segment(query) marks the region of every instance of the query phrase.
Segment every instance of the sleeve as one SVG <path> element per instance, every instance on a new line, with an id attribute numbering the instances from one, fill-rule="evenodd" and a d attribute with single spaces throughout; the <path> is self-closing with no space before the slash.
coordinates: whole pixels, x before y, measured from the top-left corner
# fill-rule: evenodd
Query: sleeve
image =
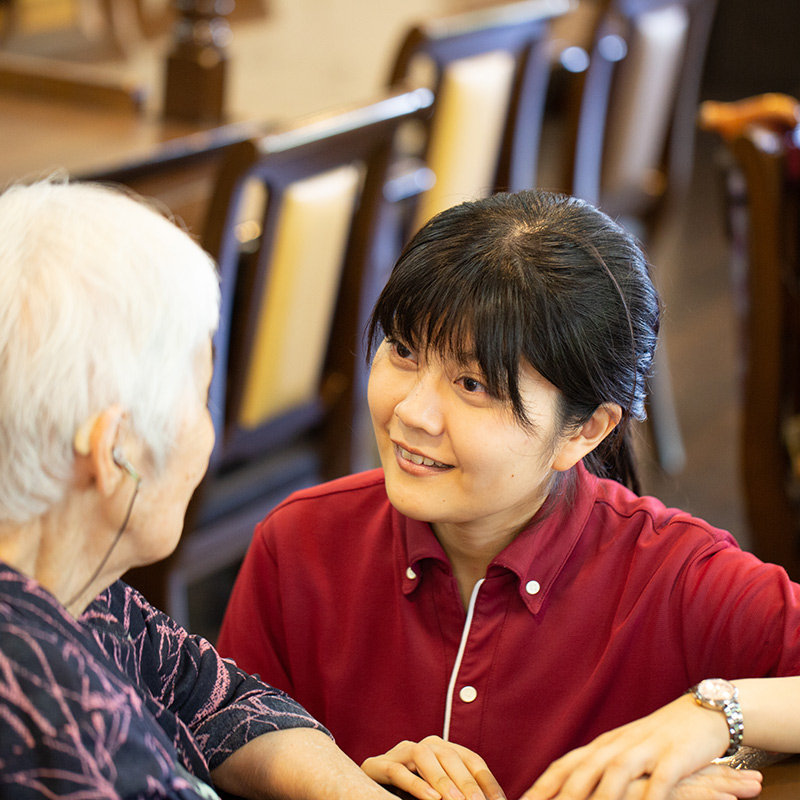
<path id="1" fill-rule="evenodd" d="M 751 553 L 744 552 L 727 540 L 717 540 L 713 545 L 702 550 L 686 564 L 682 578 L 683 632 L 686 652 L 694 655 L 698 663 L 690 672 L 703 678 L 717 676 L 730 678 L 790 676 L 800 674 L 800 586 L 792 582 L 782 567 L 762 562 Z"/>
<path id="2" fill-rule="evenodd" d="M 211 770 L 218 766 L 233 752 L 251 740 L 265 733 L 288 728 L 307 727 L 328 731 L 286 693 L 265 683 L 237 667 L 233 661 L 222 658 L 210 643 L 201 637 L 190 635 L 166 615 L 152 607 L 141 595 L 130 587 L 125 587 L 128 609 L 123 619 L 128 620 L 129 631 L 137 645 L 135 651 L 140 659 L 138 671 L 155 697 L 188 727 L 203 753 Z M 142 630 L 136 631 L 138 618 Z"/>
<path id="3" fill-rule="evenodd" d="M 280 507 L 256 527 L 253 539 L 239 571 L 227 606 L 218 640 L 219 651 L 250 673 L 258 674 L 270 684 L 296 696 L 296 688 L 293 682 L 284 619 L 283 605 L 285 598 L 281 596 L 277 561 L 267 544 L 270 531 L 280 523 Z"/>
<path id="4" fill-rule="evenodd" d="M 172 748 L 142 712 L 129 687 L 104 671 L 94 660 L 77 637 L 58 637 L 52 632 L 0 621 L 0 796 L 23 800 L 39 800 L 46 797 L 136 798 L 140 800 L 201 800 L 205 795 L 177 769 Z"/>

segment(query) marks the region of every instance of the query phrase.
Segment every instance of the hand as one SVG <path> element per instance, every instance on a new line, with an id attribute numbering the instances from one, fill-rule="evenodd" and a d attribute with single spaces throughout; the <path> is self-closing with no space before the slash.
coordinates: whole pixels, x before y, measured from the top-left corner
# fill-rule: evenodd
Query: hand
<path id="1" fill-rule="evenodd" d="M 375 781 L 382 784 L 390 784 L 411 794 L 421 800 L 505 800 L 505 795 L 483 759 L 472 751 L 462 746 L 445 741 L 437 736 L 429 736 L 418 743 L 403 741 L 383 755 L 366 759 L 361 768 Z"/>
<path id="2" fill-rule="evenodd" d="M 669 800 L 745 800 L 756 797 L 760 794 L 762 786 L 762 774 L 756 770 L 736 769 L 720 764 L 712 764 L 681 780 L 669 795 Z M 641 800 L 647 788 L 647 779 L 640 779 L 631 784 L 624 800 Z"/>
<path id="3" fill-rule="evenodd" d="M 728 732 L 724 716 L 716 711 L 701 708 L 687 694 L 648 716 L 606 733 L 585 746 L 572 751 L 553 763 L 523 796 L 522 800 L 623 800 L 632 782 L 645 778 L 642 800 L 666 800 L 673 788 L 683 779 L 702 769 L 725 751 L 728 743 Z"/>

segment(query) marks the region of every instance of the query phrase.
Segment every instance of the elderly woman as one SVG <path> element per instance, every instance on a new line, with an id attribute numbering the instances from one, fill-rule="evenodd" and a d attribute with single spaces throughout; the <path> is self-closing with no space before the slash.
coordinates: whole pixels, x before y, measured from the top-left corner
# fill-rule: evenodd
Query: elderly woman
<path id="1" fill-rule="evenodd" d="M 222 660 L 206 641 L 189 635 L 118 578 L 128 569 L 168 556 L 178 542 L 188 501 L 206 468 L 214 437 L 206 401 L 211 372 L 210 338 L 218 318 L 218 284 L 212 261 L 185 233 L 148 207 L 120 193 L 102 187 L 51 181 L 10 188 L 0 196 L 0 798 L 213 798 L 212 785 L 241 797 L 388 797 L 335 746 L 324 729 L 293 700 Z"/>

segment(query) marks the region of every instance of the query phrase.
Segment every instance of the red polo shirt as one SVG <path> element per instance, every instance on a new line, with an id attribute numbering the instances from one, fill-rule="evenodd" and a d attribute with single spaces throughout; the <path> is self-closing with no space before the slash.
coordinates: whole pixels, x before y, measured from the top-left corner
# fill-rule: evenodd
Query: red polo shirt
<path id="1" fill-rule="evenodd" d="M 535 522 L 495 558 L 477 592 L 469 623 L 448 561 L 430 526 L 399 514 L 387 500 L 381 469 L 352 476 L 292 495 L 259 525 L 233 592 L 218 645 L 221 652 L 294 697 L 331 730 L 339 745 L 358 763 L 403 741 L 443 733 L 449 704 L 449 738 L 481 754 L 510 798 L 519 797 L 552 760 L 604 731 L 647 714 L 702 679 L 800 674 L 800 587 L 790 582 L 784 571 L 741 551 L 730 535 L 655 500 L 636 496 L 615 482 L 598 480 L 578 465 L 576 498 Z"/>

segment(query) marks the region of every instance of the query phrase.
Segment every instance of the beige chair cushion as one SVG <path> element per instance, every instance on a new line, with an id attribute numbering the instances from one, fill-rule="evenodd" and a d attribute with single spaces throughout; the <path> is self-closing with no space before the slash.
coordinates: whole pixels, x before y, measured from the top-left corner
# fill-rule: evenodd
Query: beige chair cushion
<path id="1" fill-rule="evenodd" d="M 504 52 L 494 52 L 453 62 L 444 73 L 437 97 L 437 107 L 428 150 L 427 162 L 436 177 L 436 184 L 419 199 L 415 229 L 419 228 L 433 215 L 460 202 L 486 196 L 492 188 L 511 93 L 515 63 L 512 55 Z"/>
<path id="2" fill-rule="evenodd" d="M 337 295 L 352 216 L 361 176 L 358 167 L 346 166 L 297 183 L 287 190 L 281 215 L 272 264 L 262 297 L 262 312 L 259 320 L 240 413 L 240 425 L 244 428 L 254 429 L 276 415 L 317 395 L 326 351 L 327 339 Z"/>
<path id="3" fill-rule="evenodd" d="M 642 14 L 630 43 L 627 56 L 620 65 L 618 88 L 609 111 L 609 130 L 604 157 L 602 181 L 604 194 L 615 196 L 654 191 L 650 183 L 660 165 L 665 144 L 687 38 L 689 19 L 685 8 L 677 5 Z"/>

